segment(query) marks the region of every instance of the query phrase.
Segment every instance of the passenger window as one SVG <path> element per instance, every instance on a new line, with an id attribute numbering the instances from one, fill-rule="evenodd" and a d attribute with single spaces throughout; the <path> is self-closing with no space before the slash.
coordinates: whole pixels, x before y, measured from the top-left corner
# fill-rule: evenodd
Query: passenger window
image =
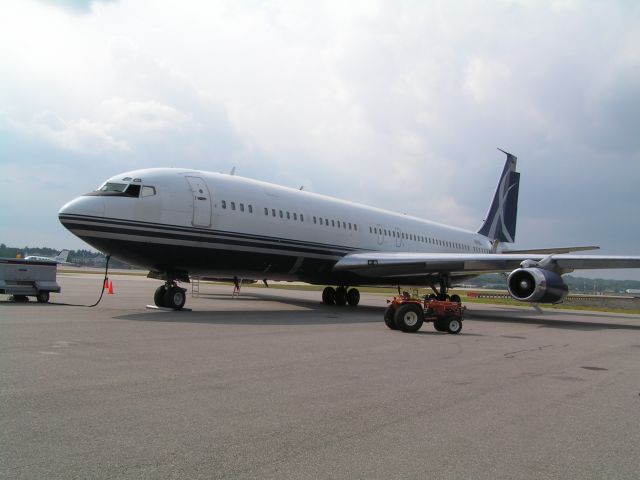
<path id="1" fill-rule="evenodd" d="M 242 203 L 240 203 L 240 211 L 243 212 L 244 212 L 245 208 L 244 209 L 244 204 Z"/>
<path id="2" fill-rule="evenodd" d="M 313 223 L 316 224 L 317 222 L 317 217 L 315 216 L 313 216 Z"/>
<path id="3" fill-rule="evenodd" d="M 143 197 L 154 196 L 156 193 L 155 187 L 149 186 L 143 186 L 142 189 L 141 193 L 141 197 Z"/>
<path id="4" fill-rule="evenodd" d="M 265 215 L 268 216 L 269 212 L 268 213 L 268 208 L 265 207 L 264 210 Z"/>
<path id="5" fill-rule="evenodd" d="M 325 225 L 328 226 L 329 226 L 329 220 L 325 218 Z"/>
<path id="6" fill-rule="evenodd" d="M 303 214 L 300 214 L 300 221 L 303 222 L 304 222 L 304 218 Z"/>
<path id="7" fill-rule="evenodd" d="M 343 229 L 344 229 L 348 228 L 346 226 L 346 222 L 343 221 L 342 223 Z"/>
<path id="8" fill-rule="evenodd" d="M 252 205 L 248 205 L 248 209 L 249 213 L 253 213 L 253 210 Z"/>
<path id="9" fill-rule="evenodd" d="M 331 226 L 334 227 L 335 227 L 335 223 L 333 219 L 331 221 Z"/>
<path id="10" fill-rule="evenodd" d="M 235 210 L 236 209 L 235 202 L 231 202 L 231 210 Z"/>
<path id="11" fill-rule="evenodd" d="M 275 217 L 276 217 L 276 210 L 274 209 L 272 209 L 272 216 Z"/>
<path id="12" fill-rule="evenodd" d="M 224 200 L 222 200 L 221 203 L 222 208 L 225 209 L 226 209 L 226 201 Z"/>
<path id="13" fill-rule="evenodd" d="M 286 214 L 287 219 L 290 219 L 290 212 L 287 211 Z"/>
<path id="14" fill-rule="evenodd" d="M 354 228 L 357 232 L 357 224 L 354 224 Z"/>
<path id="15" fill-rule="evenodd" d="M 293 215 L 293 219 L 296 220 L 297 220 L 297 215 L 294 211 Z"/>
<path id="16" fill-rule="evenodd" d="M 279 210 L 279 217 L 282 218 L 283 218 L 283 211 L 281 210 Z"/>

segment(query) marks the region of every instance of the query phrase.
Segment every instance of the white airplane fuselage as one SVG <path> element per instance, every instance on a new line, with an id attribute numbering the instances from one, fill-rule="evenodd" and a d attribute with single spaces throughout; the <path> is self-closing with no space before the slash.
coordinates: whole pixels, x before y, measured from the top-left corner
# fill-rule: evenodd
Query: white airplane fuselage
<path id="1" fill-rule="evenodd" d="M 231 175 L 172 168 L 160 168 L 128 172 L 112 177 L 98 190 L 72 200 L 60 210 L 59 218 L 65 227 L 92 246 L 119 259 L 160 272 L 166 272 L 178 279 L 185 276 L 234 276 L 258 279 L 299 280 L 311 283 L 357 285 L 363 283 L 355 276 L 331 271 L 333 266 L 344 255 L 357 252 L 489 253 L 492 245 L 487 237 L 470 231 L 317 194 Z M 424 274 L 403 276 L 397 283 L 425 285 L 429 283 Z M 389 278 L 367 279 L 366 284 L 390 284 Z"/>

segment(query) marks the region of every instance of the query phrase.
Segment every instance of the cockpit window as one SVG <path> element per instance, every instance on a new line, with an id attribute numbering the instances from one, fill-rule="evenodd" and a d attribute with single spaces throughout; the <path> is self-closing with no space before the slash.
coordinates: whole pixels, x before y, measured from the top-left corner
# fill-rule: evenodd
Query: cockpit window
<path id="1" fill-rule="evenodd" d="M 136 197 L 140 197 L 141 185 L 137 184 L 127 184 L 123 183 L 107 182 L 97 190 L 85 195 L 92 196 L 113 196 Z M 155 194 L 155 188 L 149 187 L 153 190 L 153 194 Z"/>
<path id="2" fill-rule="evenodd" d="M 151 186 L 143 186 L 142 189 L 141 193 L 141 197 L 145 197 L 152 196 L 156 194 L 156 190 L 155 187 Z"/>
<path id="3" fill-rule="evenodd" d="M 128 185 L 129 184 L 122 183 L 118 183 L 108 182 L 98 189 L 98 191 L 105 192 L 112 192 L 123 193 L 126 189 Z"/>

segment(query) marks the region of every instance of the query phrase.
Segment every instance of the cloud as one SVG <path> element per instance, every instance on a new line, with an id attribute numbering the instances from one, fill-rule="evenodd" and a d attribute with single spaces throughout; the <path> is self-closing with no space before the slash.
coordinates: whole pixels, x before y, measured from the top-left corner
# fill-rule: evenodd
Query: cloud
<path id="1" fill-rule="evenodd" d="M 38 0 L 45 4 L 46 4 L 62 8 L 75 13 L 81 13 L 83 14 L 90 13 L 94 5 L 102 3 L 102 4 L 113 3 L 117 2 L 117 0 Z"/>

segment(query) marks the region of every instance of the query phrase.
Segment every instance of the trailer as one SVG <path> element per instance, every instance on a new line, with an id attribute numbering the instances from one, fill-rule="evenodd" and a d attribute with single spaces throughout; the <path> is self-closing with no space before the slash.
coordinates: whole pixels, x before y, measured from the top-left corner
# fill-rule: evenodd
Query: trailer
<path id="1" fill-rule="evenodd" d="M 13 295 L 14 301 L 26 301 L 28 296 L 33 296 L 41 303 L 48 303 L 51 292 L 59 293 L 61 289 L 56 280 L 57 270 L 57 263 L 46 261 L 29 261 L 22 259 L 18 259 L 0 258 L 0 294 L 4 294 Z"/>
<path id="2" fill-rule="evenodd" d="M 407 291 L 395 297 L 391 300 L 387 300 L 388 306 L 384 313 L 385 324 L 392 330 L 401 330 L 405 332 L 416 332 L 421 328 L 424 322 L 432 322 L 436 331 L 458 334 L 462 329 L 462 324 L 466 307 L 462 306 L 460 297 L 456 295 L 449 297 L 448 295 L 443 299 L 438 299 L 433 295 L 427 296 L 422 300 L 410 296 Z"/>

